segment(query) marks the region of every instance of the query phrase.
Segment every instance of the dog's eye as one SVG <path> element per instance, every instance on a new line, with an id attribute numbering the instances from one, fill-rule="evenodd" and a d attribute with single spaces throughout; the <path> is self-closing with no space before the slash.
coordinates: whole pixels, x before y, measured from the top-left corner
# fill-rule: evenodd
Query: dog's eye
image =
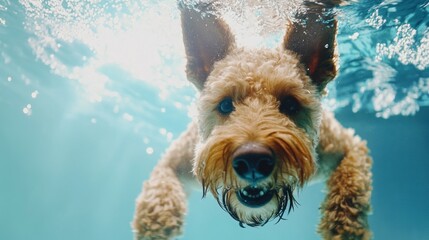
<path id="1" fill-rule="evenodd" d="M 229 115 L 235 109 L 233 103 L 232 99 L 228 97 L 228 98 L 223 99 L 219 104 L 217 108 L 217 109 L 221 114 L 225 115 Z"/>
<path id="2" fill-rule="evenodd" d="M 294 115 L 298 113 L 300 111 L 301 107 L 301 106 L 297 99 L 293 97 L 289 96 L 285 97 L 281 100 L 279 109 L 283 114 L 290 115 Z"/>

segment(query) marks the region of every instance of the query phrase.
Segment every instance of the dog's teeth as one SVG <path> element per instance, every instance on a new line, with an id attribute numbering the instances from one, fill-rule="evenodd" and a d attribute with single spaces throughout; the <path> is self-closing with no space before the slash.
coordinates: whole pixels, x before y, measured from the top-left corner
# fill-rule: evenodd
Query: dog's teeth
<path id="1" fill-rule="evenodd" d="M 248 189 L 241 189 L 240 191 L 242 195 L 248 198 L 252 198 L 254 199 L 263 197 L 269 191 L 267 187 L 260 187 L 262 188 L 255 186 L 249 186 Z"/>

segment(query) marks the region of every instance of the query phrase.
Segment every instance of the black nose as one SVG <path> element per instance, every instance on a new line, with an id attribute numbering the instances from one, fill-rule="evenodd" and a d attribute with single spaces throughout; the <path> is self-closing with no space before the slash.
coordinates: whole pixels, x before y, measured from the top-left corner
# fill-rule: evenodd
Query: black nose
<path id="1" fill-rule="evenodd" d="M 238 176 L 245 180 L 253 183 L 257 182 L 266 178 L 270 175 L 274 168 L 275 162 L 272 154 L 270 150 L 264 146 L 260 144 L 254 143 L 249 143 L 239 147 L 235 152 L 233 156 L 233 160 L 232 164 L 234 169 Z"/>

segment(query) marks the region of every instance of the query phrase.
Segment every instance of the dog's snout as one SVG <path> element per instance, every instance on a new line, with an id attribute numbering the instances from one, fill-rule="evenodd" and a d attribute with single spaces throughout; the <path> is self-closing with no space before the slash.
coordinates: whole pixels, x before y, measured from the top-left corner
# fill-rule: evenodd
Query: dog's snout
<path id="1" fill-rule="evenodd" d="M 234 153 L 233 158 L 232 164 L 235 171 L 238 176 L 248 181 L 253 183 L 257 182 L 266 178 L 270 175 L 274 168 L 275 161 L 272 153 L 270 149 L 260 144 L 256 143 L 248 143 L 239 147 Z"/>

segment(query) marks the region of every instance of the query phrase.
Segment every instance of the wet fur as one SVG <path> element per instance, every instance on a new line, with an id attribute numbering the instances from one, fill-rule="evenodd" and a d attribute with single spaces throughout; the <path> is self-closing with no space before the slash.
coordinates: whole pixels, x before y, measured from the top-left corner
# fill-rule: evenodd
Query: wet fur
<path id="1" fill-rule="evenodd" d="M 200 186 L 205 197 L 210 191 L 224 210 L 242 226 L 261 226 L 273 219 L 280 220 L 295 207 L 296 201 L 293 194 L 295 189 L 304 187 L 306 183 L 319 179 L 327 179 L 327 196 L 321 207 L 322 218 L 318 230 L 324 239 L 368 239 L 372 236 L 366 219 L 370 209 L 371 181 L 371 162 L 365 142 L 355 135 L 353 130 L 342 127 L 331 113 L 323 110 L 320 103 L 326 84 L 336 76 L 336 57 L 335 42 L 336 22 L 332 15 L 320 13 L 333 1 L 323 1 L 322 5 L 308 4 L 309 11 L 304 16 L 308 21 L 306 30 L 299 24 L 291 24 L 285 36 L 284 41 L 278 49 L 246 49 L 235 46 L 234 37 L 223 20 L 214 14 L 215 10 L 211 4 L 192 6 L 181 5 L 184 40 L 188 62 L 187 69 L 188 79 L 201 91 L 197 104 L 198 116 L 181 136 L 172 144 L 145 183 L 136 203 L 136 209 L 133 225 L 136 239 L 171 239 L 181 234 L 186 208 L 186 197 L 192 186 Z M 275 195 L 267 204 L 258 208 L 250 208 L 240 203 L 236 193 L 250 184 L 236 175 L 231 163 L 233 154 L 240 146 L 249 142 L 255 142 L 269 147 L 276 159 L 273 173 L 266 179 L 258 183 L 258 187 L 266 189 Z M 226 115 L 218 112 L 218 104 L 225 98 L 233 99 L 234 111 Z M 297 112 L 284 112 L 281 107 L 291 99 L 299 104 Z M 329 26 L 319 21 L 321 15 L 325 18 L 332 18 Z M 296 44 L 299 38 L 314 47 L 310 51 L 306 45 Z"/>

